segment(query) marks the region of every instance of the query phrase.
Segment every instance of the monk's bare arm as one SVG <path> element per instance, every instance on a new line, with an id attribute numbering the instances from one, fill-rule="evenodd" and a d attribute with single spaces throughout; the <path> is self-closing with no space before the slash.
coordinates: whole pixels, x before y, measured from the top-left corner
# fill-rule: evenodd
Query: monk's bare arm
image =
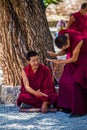
<path id="1" fill-rule="evenodd" d="M 77 61 L 79 56 L 80 50 L 83 44 L 83 40 L 81 40 L 77 45 L 74 50 L 73 52 L 73 56 L 69 59 L 68 59 L 64 62 L 66 63 L 76 62 Z"/>
<path id="2" fill-rule="evenodd" d="M 23 81 L 26 91 L 36 96 L 37 97 L 44 96 L 49 97 L 47 95 L 41 92 L 40 91 L 40 90 L 35 91 L 35 90 L 30 87 L 28 79 L 23 69 L 22 71 L 22 77 Z"/>
<path id="3" fill-rule="evenodd" d="M 73 52 L 73 56 L 72 56 L 74 60 L 75 63 L 77 61 L 79 56 L 80 50 L 83 44 L 83 40 L 81 40 L 75 48 Z"/>
<path id="4" fill-rule="evenodd" d="M 64 50 L 60 50 L 57 54 L 56 52 L 56 56 L 62 56 L 66 54 L 66 51 Z"/>
<path id="5" fill-rule="evenodd" d="M 67 25 L 67 29 L 69 29 L 73 22 L 75 22 L 75 19 L 73 15 L 72 15 L 69 20 Z"/>
<path id="6" fill-rule="evenodd" d="M 57 53 L 55 53 L 51 51 L 47 51 L 48 54 L 53 57 L 65 55 L 66 53 L 66 51 L 65 50 L 61 50 Z"/>
<path id="7" fill-rule="evenodd" d="M 29 85 L 29 83 L 28 78 L 27 78 L 25 73 L 23 69 L 22 71 L 22 77 L 23 81 L 26 91 L 28 91 L 30 93 L 35 95 L 36 93 L 36 91 L 32 89 Z"/>
<path id="8" fill-rule="evenodd" d="M 64 60 L 57 60 L 53 59 L 55 60 L 51 59 L 48 59 L 46 60 L 52 62 L 56 64 L 60 64 L 65 63 L 66 64 L 67 63 L 71 63 L 72 61 L 72 63 L 77 61 L 78 59 L 78 55 L 79 57 L 80 50 L 83 44 L 83 40 L 81 40 L 75 48 L 73 52 L 73 56 L 71 58 Z"/>

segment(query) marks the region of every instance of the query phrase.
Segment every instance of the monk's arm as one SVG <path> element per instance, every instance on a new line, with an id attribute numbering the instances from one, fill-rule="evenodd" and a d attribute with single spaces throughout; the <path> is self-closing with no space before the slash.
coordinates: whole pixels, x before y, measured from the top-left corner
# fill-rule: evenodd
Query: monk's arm
<path id="1" fill-rule="evenodd" d="M 23 69 L 22 72 L 22 77 L 23 81 L 26 91 L 34 95 L 36 94 L 36 91 L 30 87 L 29 83 L 28 78 L 27 78 L 25 73 Z"/>
<path id="2" fill-rule="evenodd" d="M 65 50 L 61 50 L 57 53 L 51 52 L 52 51 L 47 51 L 48 54 L 53 57 L 65 55 L 66 53 L 66 51 Z"/>
<path id="3" fill-rule="evenodd" d="M 63 50 L 59 51 L 57 54 L 56 52 L 56 56 L 62 56 L 66 54 L 67 54 L 66 50 Z"/>
<path id="4" fill-rule="evenodd" d="M 69 29 L 73 22 L 75 22 L 75 19 L 73 15 L 72 15 L 69 20 L 67 25 L 67 29 Z"/>
<path id="5" fill-rule="evenodd" d="M 83 44 L 83 40 L 81 40 L 77 45 L 74 50 L 73 52 L 73 56 L 70 58 L 59 62 L 62 63 L 71 63 L 72 61 L 72 63 L 77 61 L 79 56 L 80 50 Z"/>
<path id="6" fill-rule="evenodd" d="M 26 91 L 36 96 L 36 97 L 45 96 L 47 97 L 47 95 L 41 92 L 40 91 L 40 90 L 35 91 L 35 90 L 30 87 L 28 79 L 23 69 L 22 71 L 22 77 L 23 81 Z"/>
<path id="7" fill-rule="evenodd" d="M 60 64 L 64 63 L 64 64 L 68 63 L 72 63 L 77 61 L 79 56 L 80 50 L 83 44 L 83 40 L 81 40 L 75 48 L 73 52 L 73 56 L 71 58 L 63 60 L 57 60 L 53 59 L 55 60 L 51 59 L 48 59 L 46 60 L 52 62 L 56 64 Z"/>

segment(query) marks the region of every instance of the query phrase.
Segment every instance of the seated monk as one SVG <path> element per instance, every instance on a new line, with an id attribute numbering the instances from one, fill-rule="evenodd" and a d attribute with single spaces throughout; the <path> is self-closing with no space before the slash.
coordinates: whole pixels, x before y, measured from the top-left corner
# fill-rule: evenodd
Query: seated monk
<path id="1" fill-rule="evenodd" d="M 23 103 L 30 105 L 37 110 L 37 108 L 40 108 L 41 112 L 43 113 L 47 112 L 50 105 L 52 104 L 56 106 L 57 102 L 58 96 L 57 94 L 53 83 L 51 74 L 49 68 L 44 65 L 40 64 L 40 60 L 38 54 L 34 51 L 30 51 L 27 55 L 27 59 L 29 64 L 25 67 L 24 68 L 22 71 L 21 88 L 21 92 L 17 100 L 17 105 L 19 106 Z"/>

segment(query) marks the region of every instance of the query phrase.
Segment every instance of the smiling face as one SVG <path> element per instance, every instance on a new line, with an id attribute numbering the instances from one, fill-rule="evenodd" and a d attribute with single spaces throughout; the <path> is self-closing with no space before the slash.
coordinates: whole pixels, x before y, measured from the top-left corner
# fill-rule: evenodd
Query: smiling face
<path id="1" fill-rule="evenodd" d="M 83 9 L 82 8 L 82 13 L 83 15 L 87 14 L 87 7 Z"/>
<path id="2" fill-rule="evenodd" d="M 34 71 L 34 69 L 37 70 L 38 68 L 40 63 L 40 59 L 38 55 L 30 57 L 30 59 L 29 63 Z"/>

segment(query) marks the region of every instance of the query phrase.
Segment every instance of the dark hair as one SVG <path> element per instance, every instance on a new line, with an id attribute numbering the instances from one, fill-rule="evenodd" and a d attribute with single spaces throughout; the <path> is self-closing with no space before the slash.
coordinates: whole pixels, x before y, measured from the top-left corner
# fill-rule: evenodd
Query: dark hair
<path id="1" fill-rule="evenodd" d="M 30 51 L 26 54 L 26 58 L 29 62 L 30 60 L 30 58 L 34 56 L 38 56 L 38 53 L 35 51 Z"/>
<path id="2" fill-rule="evenodd" d="M 87 7 L 87 3 L 83 3 L 81 6 L 81 9 L 85 9 Z"/>
<path id="3" fill-rule="evenodd" d="M 59 35 L 61 36 L 57 36 L 55 40 L 55 45 L 59 48 L 61 49 L 64 45 L 67 45 L 67 36 L 63 35 Z"/>

